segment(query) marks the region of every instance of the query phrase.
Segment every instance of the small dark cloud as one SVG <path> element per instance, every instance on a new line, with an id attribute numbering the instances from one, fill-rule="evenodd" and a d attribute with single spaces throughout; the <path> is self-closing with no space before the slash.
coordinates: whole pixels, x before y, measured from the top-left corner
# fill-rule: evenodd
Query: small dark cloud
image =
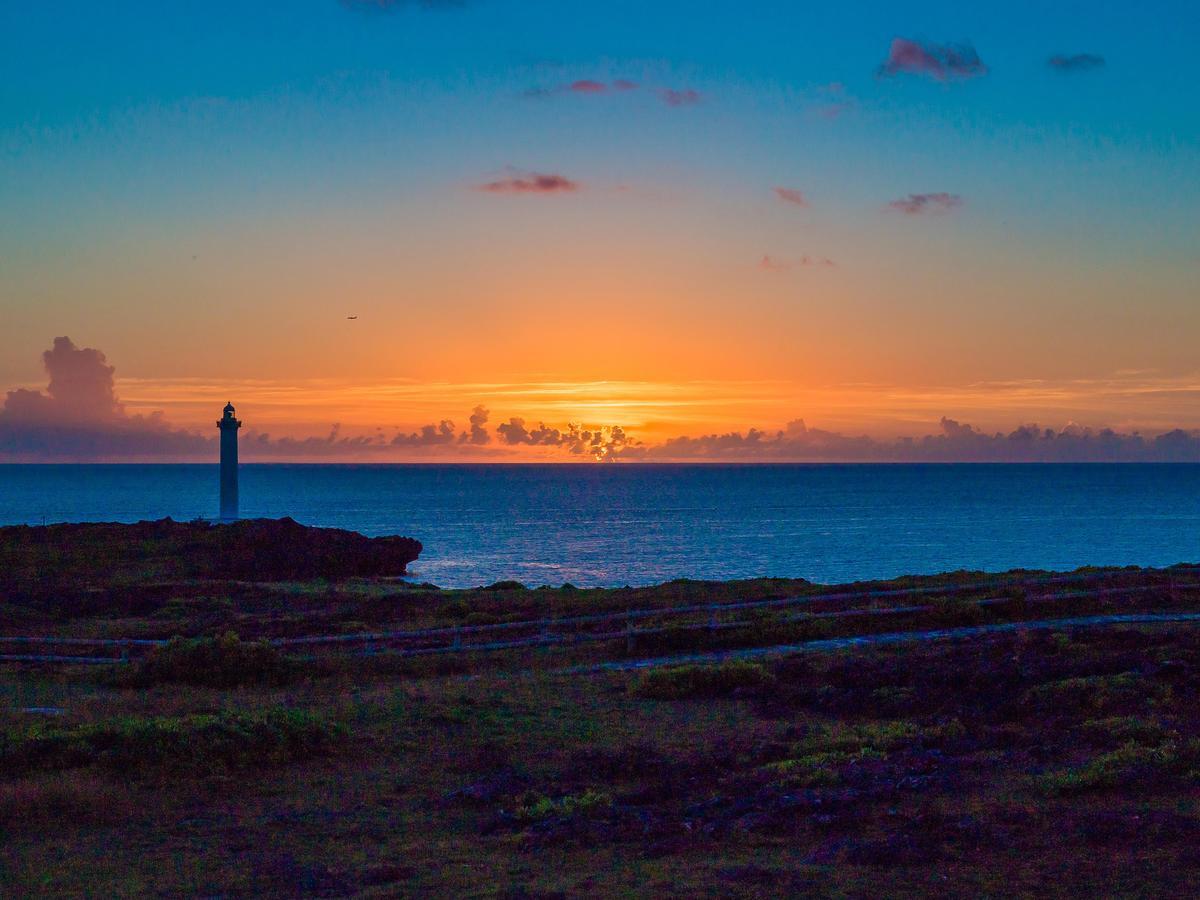
<path id="1" fill-rule="evenodd" d="M 775 187 L 774 192 L 779 199 L 790 204 L 806 208 L 809 204 L 806 198 L 801 191 L 795 189 L 780 187 Z"/>
<path id="2" fill-rule="evenodd" d="M 486 428 L 490 413 L 486 407 L 479 405 L 474 408 L 469 419 L 470 427 L 469 431 L 460 436 L 460 442 L 479 446 L 488 444 L 492 438 Z"/>
<path id="3" fill-rule="evenodd" d="M 658 92 L 663 102 L 672 107 L 680 107 L 694 105 L 700 103 L 702 99 L 702 95 L 697 91 L 693 89 L 675 89 L 663 88 Z"/>
<path id="4" fill-rule="evenodd" d="M 887 59 L 877 69 L 877 77 L 891 77 L 903 73 L 923 75 L 941 81 L 964 79 L 985 75 L 989 70 L 970 43 L 956 44 L 937 44 L 896 37 L 892 42 Z"/>
<path id="5" fill-rule="evenodd" d="M 1063 54 L 1051 56 L 1047 61 L 1047 65 L 1054 71 L 1066 74 L 1103 68 L 1106 64 L 1105 57 L 1089 53 L 1078 53 L 1076 54 Z"/>
<path id="6" fill-rule="evenodd" d="M 453 421 L 446 419 L 436 425 L 432 424 L 423 426 L 419 432 L 408 434 L 397 434 L 391 441 L 391 446 L 404 447 L 428 447 L 455 443 L 458 439 Z"/>
<path id="7" fill-rule="evenodd" d="M 770 255 L 764 255 L 757 266 L 762 270 L 772 272 L 786 271 L 790 269 L 791 265 Z"/>
<path id="8" fill-rule="evenodd" d="M 487 193 L 500 194 L 552 194 L 573 193 L 581 189 L 581 184 L 558 174 L 524 173 L 478 185 L 475 190 Z"/>
<path id="9" fill-rule="evenodd" d="M 911 194 L 906 197 L 890 202 L 886 208 L 909 215 L 934 214 L 947 213 L 962 206 L 964 201 L 959 195 L 943 192 Z"/>
<path id="10" fill-rule="evenodd" d="M 602 82 L 586 79 L 575 81 L 568 86 L 568 90 L 574 93 L 591 94 L 596 94 L 608 92 L 608 85 Z"/>

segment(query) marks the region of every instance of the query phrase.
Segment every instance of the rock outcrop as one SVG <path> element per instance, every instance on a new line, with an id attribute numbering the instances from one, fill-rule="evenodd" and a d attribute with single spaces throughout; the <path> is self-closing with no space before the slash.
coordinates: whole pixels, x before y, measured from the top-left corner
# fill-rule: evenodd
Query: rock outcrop
<path id="1" fill-rule="evenodd" d="M 406 575 L 407 565 L 417 559 L 423 547 L 418 540 L 397 536 L 370 538 L 356 532 L 339 529 L 307 527 L 289 518 L 244 520 L 224 525 L 201 521 L 183 523 L 168 519 L 131 524 L 85 523 L 42 526 L 12 526 L 0 528 L 0 589 L 20 594 L 37 593 L 52 585 L 80 588 L 90 583 L 111 583 L 126 579 L 141 582 L 187 578 L 251 581 L 272 581 L 397 576 Z"/>

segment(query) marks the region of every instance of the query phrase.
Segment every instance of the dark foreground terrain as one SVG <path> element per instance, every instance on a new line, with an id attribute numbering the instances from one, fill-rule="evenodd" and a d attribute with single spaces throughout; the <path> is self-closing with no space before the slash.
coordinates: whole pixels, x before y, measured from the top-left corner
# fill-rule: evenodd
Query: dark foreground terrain
<path id="1" fill-rule="evenodd" d="M 973 573 L 834 587 L 778 579 L 718 584 L 683 582 L 626 590 L 528 589 L 510 582 L 457 592 L 370 578 L 252 577 L 157 568 L 141 580 L 128 567 L 102 576 L 44 574 L 56 591 L 8 588 L 0 606 L 0 814 L 0 895 L 551 896 L 634 894 L 649 896 L 1193 895 L 1200 875 L 1200 620 L 1200 572 L 1189 567 L 991 575 Z"/>

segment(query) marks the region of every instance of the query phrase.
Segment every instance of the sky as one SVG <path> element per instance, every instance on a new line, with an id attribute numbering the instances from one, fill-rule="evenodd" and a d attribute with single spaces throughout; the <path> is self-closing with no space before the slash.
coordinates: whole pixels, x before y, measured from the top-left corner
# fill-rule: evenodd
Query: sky
<path id="1" fill-rule="evenodd" d="M 209 459 L 223 403 L 237 404 L 248 459 L 415 461 L 1191 458 L 1200 428 L 1200 94 L 1194 88 L 1200 21 L 1186 3 L 858 3 L 488 0 L 293 0 L 287 3 L 65 3 L 0 5 L 0 395 L 0 460 Z"/>

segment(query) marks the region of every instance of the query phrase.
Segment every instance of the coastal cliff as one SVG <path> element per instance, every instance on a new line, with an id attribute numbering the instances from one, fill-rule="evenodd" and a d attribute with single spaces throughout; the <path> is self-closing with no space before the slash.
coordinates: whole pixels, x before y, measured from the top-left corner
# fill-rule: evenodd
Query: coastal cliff
<path id="1" fill-rule="evenodd" d="M 22 593 L 51 584 L 110 582 L 123 579 L 186 578 L 269 581 L 403 576 L 422 550 L 422 544 L 413 538 L 394 536 L 370 538 L 353 531 L 305 526 L 291 519 L 250 519 L 221 525 L 205 521 L 179 522 L 168 519 L 130 524 L 110 523 L 84 523 L 0 527 L 0 588 Z"/>

